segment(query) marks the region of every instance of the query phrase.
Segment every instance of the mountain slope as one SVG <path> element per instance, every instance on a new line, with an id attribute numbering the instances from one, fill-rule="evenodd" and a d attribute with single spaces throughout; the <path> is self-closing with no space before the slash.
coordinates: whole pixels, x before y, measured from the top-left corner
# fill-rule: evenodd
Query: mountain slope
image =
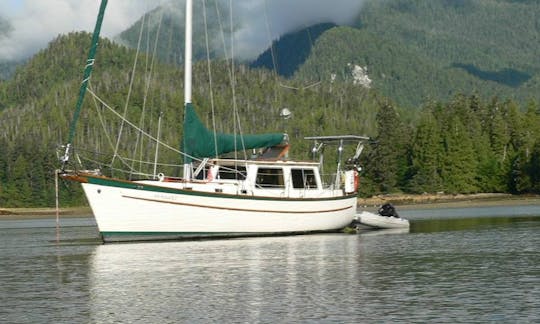
<path id="1" fill-rule="evenodd" d="M 185 6 L 184 1 L 167 3 L 153 10 L 142 17 L 129 28 L 118 36 L 117 40 L 131 48 L 137 48 L 139 41 L 139 34 L 141 34 L 141 51 L 148 53 L 153 53 L 156 40 L 157 40 L 157 56 L 164 62 L 178 64 L 183 62 L 185 18 L 184 11 Z M 218 0 L 206 1 L 206 10 L 207 32 L 205 28 L 202 2 L 194 1 L 193 32 L 193 59 L 198 60 L 206 59 L 207 55 L 206 44 L 206 31 L 209 37 L 210 58 L 221 58 L 225 56 L 221 38 L 229 40 L 231 27 L 228 17 L 228 9 Z"/>
<path id="2" fill-rule="evenodd" d="M 540 87 L 540 61 L 537 56 L 540 51 L 540 1 L 468 0 L 453 1 L 445 0 L 424 1 L 406 0 L 388 0 L 384 1 L 367 1 L 353 29 L 343 27 L 326 31 L 316 42 L 310 54 L 299 68 L 295 76 L 300 79 L 329 80 L 334 73 L 341 79 L 350 79 L 349 63 L 367 67 L 375 88 L 402 105 L 415 108 L 426 98 L 446 100 L 456 93 L 467 93 L 476 92 L 484 96 L 499 96 L 524 102 L 532 98 L 539 99 Z M 303 52 L 303 47 L 290 44 L 283 53 Z M 278 41 L 275 47 L 285 46 Z M 289 58 L 281 56 L 282 61 Z"/>
<path id="3" fill-rule="evenodd" d="M 54 153 L 58 145 L 65 143 L 77 97 L 90 38 L 88 33 L 72 33 L 58 38 L 19 69 L 11 79 L 0 84 L 0 206 L 27 206 L 53 205 L 54 186 L 53 170 L 60 165 Z M 126 126 L 119 136 L 120 120 L 106 108 L 105 103 L 122 116 L 128 95 L 131 76 L 135 75 L 126 118 L 151 134 L 156 134 L 159 115 L 164 115 L 161 125 L 160 140 L 178 148 L 181 139 L 183 116 L 183 74 L 177 66 L 158 63 L 153 67 L 153 75 L 145 64 L 147 57 L 140 55 L 136 73 L 131 72 L 135 51 L 101 38 L 90 87 L 104 102 L 100 102 L 87 93 L 75 135 L 74 145 L 76 154 L 84 162 L 86 168 L 101 168 L 109 165 L 114 154 L 116 139 L 120 136 L 119 156 L 153 162 L 155 145 L 147 139 L 137 139 L 137 131 Z M 217 131 L 229 133 L 234 129 L 232 107 L 237 105 L 243 133 L 260 133 L 287 130 L 291 135 L 291 154 L 308 159 L 308 143 L 299 143 L 302 137 L 317 134 L 327 135 L 339 133 L 366 134 L 373 133 L 378 100 L 369 92 L 350 85 L 319 85 L 305 90 L 300 83 L 278 79 L 268 71 L 250 69 L 240 65 L 236 65 L 234 101 L 230 85 L 230 68 L 226 61 L 212 62 L 213 90 Z M 209 86 L 205 61 L 194 65 L 193 97 L 199 116 L 206 125 L 212 125 Z M 61 194 L 70 205 L 84 203 L 79 186 L 61 187 Z M 161 163 L 181 163 L 181 157 L 178 153 L 161 148 L 159 154 Z M 280 109 L 288 107 L 294 114 L 288 125 L 278 117 Z M 142 172 L 152 172 L 150 164 L 137 164 L 136 168 Z M 164 166 L 159 171 L 175 174 L 176 168 Z M 117 158 L 112 168 L 126 168 Z M 280 83 L 287 83 L 292 89 L 281 87 Z M 147 86 L 149 95 L 145 97 Z"/>
<path id="4" fill-rule="evenodd" d="M 467 63 L 475 65 L 480 69 L 496 71 L 507 68 L 525 71 L 538 71 L 540 64 L 538 60 L 529 60 L 540 51 L 540 23 L 538 19 L 540 12 L 540 5 L 539 1 L 471 0 L 450 1 L 446 0 L 430 1 L 394 0 L 381 2 L 373 1 L 368 3 L 360 14 L 359 25 L 388 39 L 399 39 L 411 46 L 421 49 L 428 56 L 438 60 L 447 65 L 454 63 Z"/>
<path id="5" fill-rule="evenodd" d="M 403 105 L 408 106 L 414 106 L 428 99 L 446 99 L 465 89 L 475 88 L 477 84 L 476 80 L 463 71 L 456 69 L 448 69 L 441 74 L 439 63 L 412 48 L 400 43 L 388 41 L 367 31 L 348 27 L 338 27 L 321 36 L 308 59 L 300 68 L 295 76 L 300 79 L 313 79 L 330 80 L 332 75 L 344 81 L 352 82 L 351 64 L 367 68 L 368 76 L 373 80 L 372 87 Z"/>
<path id="6" fill-rule="evenodd" d="M 251 67 L 256 68 L 263 67 L 272 70 L 276 70 L 279 75 L 287 77 L 291 77 L 310 55 L 313 46 L 316 41 L 323 33 L 332 28 L 337 26 L 332 23 L 322 23 L 302 29 L 296 32 L 288 33 L 281 38 L 273 42 L 271 47 L 261 54 L 255 61 L 250 64 Z"/>
<path id="7" fill-rule="evenodd" d="M 438 73 L 453 73 L 460 70 L 472 77 L 472 83 L 459 86 L 452 82 L 446 86 L 460 92 L 468 93 L 475 91 L 488 96 L 496 95 L 507 98 L 515 98 L 523 102 L 531 98 L 539 99 L 540 87 L 540 61 L 537 57 L 540 52 L 540 1 L 472 0 L 449 1 L 445 0 L 420 2 L 409 0 L 394 0 L 383 2 L 369 2 L 360 14 L 359 25 L 392 42 L 398 41 L 422 53 L 438 64 Z"/>

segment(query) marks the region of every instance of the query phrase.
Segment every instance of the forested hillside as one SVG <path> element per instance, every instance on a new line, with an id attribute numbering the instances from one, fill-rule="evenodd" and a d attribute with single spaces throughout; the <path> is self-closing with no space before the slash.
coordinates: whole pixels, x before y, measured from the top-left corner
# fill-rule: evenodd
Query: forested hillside
<path id="1" fill-rule="evenodd" d="M 305 89 L 300 83 L 279 79 L 269 72 L 238 66 L 235 71 L 236 90 L 235 94 L 243 131 L 249 133 L 286 130 L 291 135 L 292 147 L 291 155 L 303 159 L 309 158 L 309 147 L 300 138 L 311 135 L 362 134 L 372 136 L 374 140 L 361 159 L 363 168 L 361 194 L 365 196 L 381 193 L 410 192 L 446 192 L 450 193 L 509 192 L 517 193 L 540 192 L 540 107 L 536 101 L 521 106 L 511 100 L 457 95 L 447 102 L 425 101 L 417 123 L 411 123 L 398 106 L 362 87 L 339 81 L 323 82 Z M 90 35 L 78 33 L 60 37 L 21 69 L 10 82 L 0 84 L 0 102 L 4 109 L 0 111 L 0 206 L 50 206 L 54 203 L 53 172 L 60 165 L 55 152 L 58 144 L 64 143 L 78 91 L 83 60 Z M 177 67 L 157 64 L 150 73 L 151 65 L 144 65 L 148 58 L 141 56 L 133 86 L 127 118 L 154 135 L 160 112 L 164 116 L 160 138 L 172 146 L 179 147 L 182 124 L 182 73 Z M 75 147 L 85 167 L 118 166 L 111 162 L 120 124 L 102 103 L 87 97 L 76 135 Z M 102 39 L 91 89 L 120 114 L 124 110 L 135 52 Z M 223 61 L 215 61 L 212 66 L 218 131 L 231 132 L 233 125 L 229 65 Z M 135 130 L 126 128 L 122 135 L 118 154 L 136 160 L 153 161 L 155 145 L 137 138 Z M 208 126 L 212 124 L 206 64 L 195 65 L 194 100 L 200 115 Z M 64 204 L 83 204 L 84 200 L 79 185 L 64 183 L 61 194 Z M 176 165 L 181 159 L 177 153 L 161 150 L 161 161 Z M 293 111 L 293 119 L 285 123 L 276 116 L 284 106 Z M 150 165 L 134 165 L 135 169 L 151 174 Z M 143 96 L 149 83 L 150 95 Z"/>
<path id="2" fill-rule="evenodd" d="M 446 100 L 456 94 L 471 89 L 475 89 L 475 80 L 466 73 L 458 70 L 451 70 L 441 74 L 438 64 L 415 49 L 398 42 L 391 42 L 366 30 L 347 27 L 338 27 L 330 30 L 319 38 L 308 59 L 299 69 L 295 76 L 299 79 L 316 80 L 329 80 L 333 74 L 341 81 L 352 82 L 351 64 L 367 67 L 367 73 L 373 82 L 373 88 L 402 105 L 416 111 L 426 99 L 437 99 Z M 341 48 L 337 52 L 334 48 Z"/>
<path id="3" fill-rule="evenodd" d="M 391 41 L 397 40 L 421 53 L 437 63 L 439 73 L 461 71 L 473 77 L 474 83 L 464 84 L 457 91 L 476 90 L 487 96 L 512 97 L 524 102 L 533 97 L 537 99 L 540 88 L 540 60 L 536 59 L 540 51 L 540 1 L 490 0 L 429 1 L 395 0 L 391 1 L 369 1 L 360 14 L 358 26 Z M 456 89 L 450 84 L 441 84 L 441 90 L 432 97 L 441 99 L 448 89 Z M 418 81 L 420 87 L 426 82 Z"/>
<path id="4" fill-rule="evenodd" d="M 301 140 L 304 136 L 347 134 L 369 135 L 374 139 L 362 156 L 361 195 L 369 196 L 381 193 L 470 193 L 485 192 L 540 193 L 540 128 L 539 35 L 538 4 L 534 1 L 475 0 L 442 1 L 387 0 L 367 2 L 354 27 L 323 28 L 312 42 L 299 41 L 306 60 L 286 69 L 297 69 L 292 78 L 283 78 L 266 69 L 252 69 L 246 65 L 232 64 L 213 51 L 211 93 L 206 61 L 194 65 L 194 102 L 201 119 L 210 127 L 213 123 L 211 102 L 215 102 L 215 122 L 218 132 L 231 132 L 236 128 L 232 111 L 237 106 L 242 133 L 288 131 L 292 142 L 291 157 L 310 159 L 308 144 Z M 182 51 L 166 56 L 161 52 L 172 47 L 171 26 L 159 8 L 145 19 L 151 28 L 143 30 L 142 50 L 152 53 L 155 35 L 169 43 L 158 44 L 161 61 L 140 53 L 135 63 L 136 51 L 101 39 L 90 87 L 100 98 L 87 95 L 76 133 L 74 167 L 97 168 L 132 168 L 134 173 L 152 173 L 152 165 L 137 161 L 153 161 L 156 145 L 118 119 L 106 106 L 111 106 L 118 115 L 123 115 L 137 126 L 173 147 L 180 147 L 183 115 L 183 75 L 180 65 Z M 0 207 L 50 206 L 54 204 L 54 171 L 60 165 L 56 151 L 66 141 L 91 37 L 86 32 L 60 36 L 18 69 L 10 80 L 0 82 Z M 79 205 L 86 203 L 78 184 L 62 183 L 61 190 L 63 204 Z M 354 84 L 352 70 L 355 65 L 365 67 L 372 82 L 370 87 Z M 161 163 L 176 164 L 182 162 L 179 154 L 159 147 Z M 292 110 L 292 119 L 285 121 L 279 118 L 281 108 Z M 280 45 L 278 40 L 274 48 L 294 53 L 294 47 Z M 124 37 L 138 39 L 139 28 L 135 27 Z M 292 44 L 296 38 L 282 37 L 283 44 Z M 163 116 L 160 134 L 157 130 L 159 116 Z M 173 166 L 157 171 L 178 172 Z M 205 45 L 198 43 L 199 58 Z"/>
<path id="5" fill-rule="evenodd" d="M 486 97 L 496 96 L 513 99 L 523 104 L 533 98 L 538 100 L 540 91 L 540 60 L 536 57 L 540 51 L 540 1 L 493 0 L 427 1 L 405 0 L 367 0 L 356 20 L 350 27 L 331 28 L 333 24 L 320 24 L 283 35 L 276 41 L 252 63 L 252 67 L 266 67 L 286 77 L 293 77 L 306 83 L 322 80 L 329 80 L 333 74 L 341 80 L 351 79 L 350 64 L 366 67 L 375 89 L 406 108 L 418 109 L 426 99 L 449 100 L 458 93 L 477 93 Z M 153 41 L 148 41 L 147 35 L 155 35 L 159 28 L 157 54 L 166 62 L 182 63 L 183 37 L 171 37 L 172 33 L 182 29 L 182 19 L 172 18 L 183 14 L 180 6 L 157 9 L 145 16 L 141 49 L 150 53 L 154 50 Z M 222 38 L 228 39 L 231 28 L 228 24 L 227 6 L 223 6 L 221 1 L 208 1 L 207 6 L 208 34 L 210 38 L 211 58 L 224 58 Z M 206 46 L 204 42 L 204 21 L 199 14 L 194 28 L 195 36 L 195 58 L 206 59 Z M 120 39 L 133 48 L 137 47 L 142 19 L 121 35 Z"/>
<path id="6" fill-rule="evenodd" d="M 531 98 L 539 99 L 540 89 L 540 61 L 537 56 L 540 51 L 540 1 L 476 0 L 450 1 L 443 0 L 427 1 L 404 0 L 367 1 L 352 28 L 341 27 L 332 29 L 323 34 L 316 42 L 304 64 L 298 64 L 295 77 L 306 80 L 327 80 L 334 74 L 343 79 L 350 78 L 349 63 L 366 66 L 375 88 L 402 105 L 417 109 L 426 98 L 448 100 L 458 93 L 479 93 L 485 97 L 496 96 L 514 99 L 524 104 Z M 275 56 L 280 60 L 286 61 L 295 51 L 304 52 L 307 48 L 302 44 L 282 44 L 279 40 L 274 46 Z"/>
<path id="7" fill-rule="evenodd" d="M 265 51 L 254 61 L 249 65 L 254 68 L 259 68 L 263 67 L 274 71 L 282 76 L 291 77 L 297 71 L 298 67 L 304 63 L 311 53 L 312 47 L 318 38 L 329 29 L 336 27 L 334 23 L 323 23 L 305 28 L 285 35 L 281 38 L 273 42 L 270 48 Z"/>
<path id="8" fill-rule="evenodd" d="M 184 3 L 170 2 L 153 10 L 142 17 L 129 28 L 116 37 L 118 41 L 132 48 L 139 47 L 141 51 L 151 54 L 155 52 L 162 62 L 179 64 L 183 63 L 184 49 L 184 36 L 183 32 L 185 24 L 184 11 Z M 206 35 L 208 33 L 210 53 L 210 58 L 224 58 L 225 54 L 223 42 L 230 39 L 231 23 L 229 18 L 228 7 L 223 1 L 215 0 L 204 1 L 207 11 L 203 11 L 203 1 L 194 1 L 194 13 L 193 34 L 193 56 L 195 60 L 202 60 L 207 58 L 206 41 Z M 204 16 L 202 12 L 206 12 L 206 28 Z M 224 46 L 228 46 L 228 40 Z"/>
<path id="9" fill-rule="evenodd" d="M 65 144 L 69 124 L 74 109 L 90 36 L 84 32 L 59 37 L 45 50 L 39 53 L 8 82 L 0 84 L 0 118 L 0 206 L 39 206 L 53 204 L 53 172 L 59 165 L 55 151 L 58 144 Z M 298 83 L 276 79 L 275 75 L 266 71 L 249 69 L 243 65 L 235 68 L 235 97 L 243 133 L 272 132 L 286 130 L 290 133 L 293 146 L 291 154 L 307 159 L 309 150 L 307 143 L 300 144 L 298 139 L 308 136 L 323 134 L 350 133 L 370 134 L 375 132 L 374 123 L 378 100 L 370 92 L 351 85 L 337 85 L 327 84 L 305 89 Z M 180 135 L 182 130 L 183 80 L 181 69 L 176 66 L 156 64 L 152 68 L 151 59 L 140 55 L 126 117 L 149 133 L 156 135 L 158 116 L 163 112 L 160 139 L 174 147 L 180 147 Z M 75 146 L 78 153 L 85 158 L 85 167 L 99 167 L 111 162 L 121 122 L 100 103 L 87 95 L 76 134 Z M 104 39 L 100 43 L 90 87 L 110 106 L 123 115 L 135 52 L 114 44 Z M 230 65 L 223 61 L 215 61 L 212 67 L 213 91 L 216 108 L 216 124 L 218 131 L 233 132 L 232 93 L 230 85 Z M 205 61 L 194 66 L 194 99 L 199 115 L 208 126 L 212 126 L 208 78 Z M 154 144 L 142 149 L 142 144 L 148 144 L 148 140 L 137 139 L 136 132 L 126 126 L 121 136 L 119 154 L 129 158 L 153 161 Z M 62 193 L 70 204 L 80 204 L 83 199 L 78 185 L 66 184 Z M 160 160 L 172 164 L 181 163 L 181 157 L 176 153 L 161 149 Z M 286 106 L 293 112 L 293 117 L 286 125 L 279 117 L 279 111 Z M 136 166 L 144 172 L 151 172 L 151 166 Z M 146 87 L 150 90 L 145 98 Z M 287 89 L 279 84 L 288 84 Z"/>
<path id="10" fill-rule="evenodd" d="M 418 123 L 413 126 L 405 124 L 400 116 L 391 105 L 384 105 L 380 107 L 376 120 L 378 131 L 377 144 L 368 151 L 365 163 L 366 172 L 361 192 L 366 195 L 383 192 L 434 193 L 438 192 L 453 193 L 503 192 L 512 193 L 523 193 L 540 192 L 540 106 L 535 101 L 521 107 L 511 100 L 500 101 L 496 98 L 484 100 L 475 95 L 469 96 L 458 95 L 446 103 L 426 101 L 420 114 Z"/>

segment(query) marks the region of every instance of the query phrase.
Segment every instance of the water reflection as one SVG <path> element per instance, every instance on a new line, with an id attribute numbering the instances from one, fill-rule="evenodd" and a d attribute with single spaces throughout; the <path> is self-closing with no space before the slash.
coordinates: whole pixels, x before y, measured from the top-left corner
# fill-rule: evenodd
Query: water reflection
<path id="1" fill-rule="evenodd" d="M 208 241 L 95 245 L 96 227 L 83 226 L 61 227 L 61 243 L 56 245 L 54 223 L 49 227 L 41 227 L 43 221 L 0 225 L 0 285 L 0 318 L 7 323 L 28 322 L 297 322 L 486 322 L 540 322 L 540 280 L 538 274 L 540 235 L 540 217 L 514 215 L 507 209 L 507 217 L 483 217 L 475 220 L 461 215 L 452 219 L 422 218 L 413 219 L 410 233 L 392 230 L 375 231 L 352 235 L 335 234 Z"/>
<path id="2" fill-rule="evenodd" d="M 354 251 L 357 243 L 355 236 L 329 235 L 265 238 L 221 241 L 183 242 L 152 244 L 106 245 L 97 247 L 91 258 L 91 307 L 92 319 L 99 322 L 105 318 L 109 321 L 126 321 L 150 319 L 157 313 L 167 318 L 190 322 L 227 320 L 232 321 L 276 321 L 284 318 L 300 320 L 319 320 L 340 309 L 342 294 L 353 294 L 352 285 L 358 276 Z"/>
<path id="3" fill-rule="evenodd" d="M 509 223 L 486 221 L 487 227 L 475 228 L 459 225 L 460 230 L 433 231 L 431 227 L 412 232 L 380 231 L 351 235 L 342 234 L 240 239 L 234 240 L 107 245 L 97 246 L 90 260 L 90 303 L 91 321 L 123 322 L 160 320 L 186 322 L 302 322 L 309 321 L 342 322 L 432 321 L 443 322 L 527 321 L 537 319 L 540 302 L 537 268 L 540 258 L 537 250 L 540 238 L 533 235 L 540 222 L 522 220 Z M 459 218 L 458 223 L 471 223 Z"/>
<path id="4" fill-rule="evenodd" d="M 486 217 L 490 218 L 499 217 L 507 218 L 516 217 L 529 217 L 540 216 L 540 205 L 513 205 L 511 206 L 488 206 L 474 207 L 452 208 L 433 208 L 411 209 L 398 210 L 401 216 L 410 220 L 423 220 L 430 219 L 434 220 L 462 218 L 482 218 Z"/>
<path id="5" fill-rule="evenodd" d="M 422 233 L 448 231 L 459 231 L 471 229 L 481 230 L 496 226 L 510 225 L 522 222 L 535 222 L 540 221 L 540 217 L 534 216 L 519 216 L 515 217 L 486 217 L 464 218 L 458 218 L 421 220 L 411 221 L 410 233 Z"/>

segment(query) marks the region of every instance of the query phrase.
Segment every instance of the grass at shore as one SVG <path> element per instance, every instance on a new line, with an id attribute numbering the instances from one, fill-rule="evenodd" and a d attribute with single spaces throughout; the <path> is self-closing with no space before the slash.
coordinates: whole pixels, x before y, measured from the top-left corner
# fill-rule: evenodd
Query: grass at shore
<path id="1" fill-rule="evenodd" d="M 56 208 L 52 207 L 32 208 L 0 208 L 0 220 L 5 219 L 20 219 L 45 218 L 56 217 Z M 83 206 L 81 207 L 74 207 L 60 208 L 59 213 L 60 216 L 77 217 L 87 217 L 92 216 L 92 212 L 89 206 Z"/>

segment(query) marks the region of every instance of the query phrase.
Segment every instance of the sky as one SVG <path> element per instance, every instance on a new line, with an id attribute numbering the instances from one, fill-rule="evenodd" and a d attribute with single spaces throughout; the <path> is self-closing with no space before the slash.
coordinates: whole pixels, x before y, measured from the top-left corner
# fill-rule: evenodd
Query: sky
<path id="1" fill-rule="evenodd" d="M 234 19 L 237 19 L 242 27 L 235 36 L 235 47 L 239 57 L 246 58 L 255 57 L 269 46 L 270 41 L 288 32 L 320 22 L 333 22 L 340 25 L 350 23 L 356 16 L 365 0 L 232 0 Z M 7 35 L 0 34 L 0 60 L 13 60 L 28 58 L 44 47 L 58 35 L 81 30 L 92 32 L 94 26 L 100 2 L 99 0 L 0 0 L 0 19 L 9 21 L 11 28 Z M 109 0 L 102 29 L 102 36 L 111 38 L 128 28 L 146 12 L 167 1 L 163 0 Z"/>

